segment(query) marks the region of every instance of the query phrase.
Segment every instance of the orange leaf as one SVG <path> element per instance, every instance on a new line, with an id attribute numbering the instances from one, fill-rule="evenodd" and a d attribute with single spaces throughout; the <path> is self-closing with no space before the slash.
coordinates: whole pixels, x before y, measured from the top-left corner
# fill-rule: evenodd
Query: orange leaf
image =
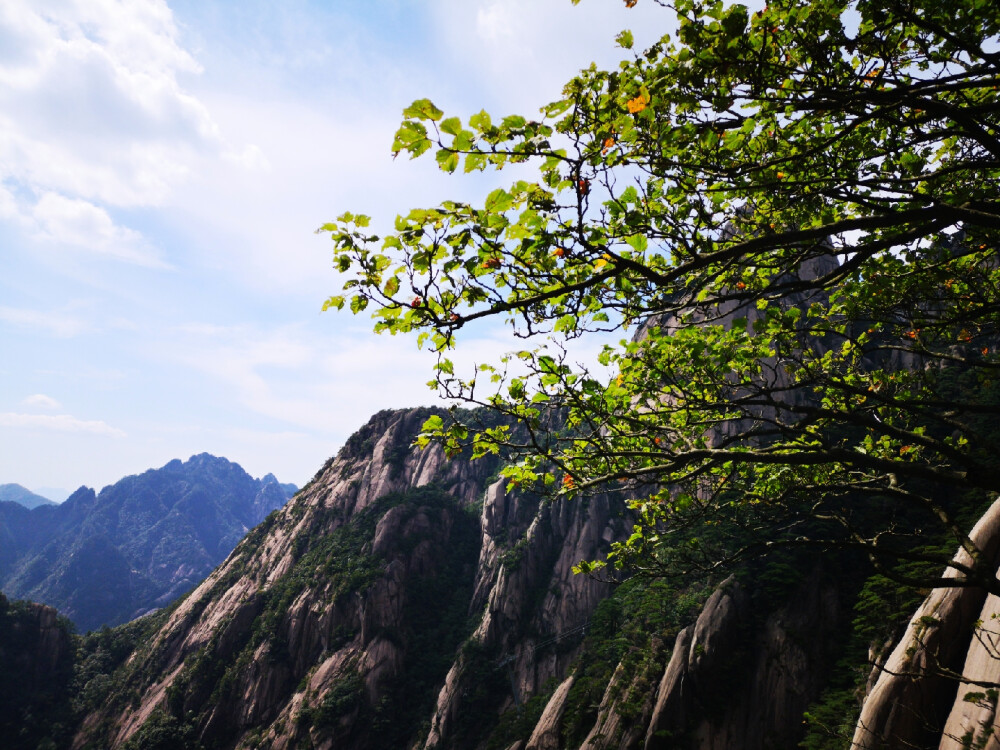
<path id="1" fill-rule="evenodd" d="M 647 106 L 649 101 L 647 95 L 640 94 L 640 95 L 628 101 L 627 106 L 629 113 L 635 114 L 644 110 Z"/>

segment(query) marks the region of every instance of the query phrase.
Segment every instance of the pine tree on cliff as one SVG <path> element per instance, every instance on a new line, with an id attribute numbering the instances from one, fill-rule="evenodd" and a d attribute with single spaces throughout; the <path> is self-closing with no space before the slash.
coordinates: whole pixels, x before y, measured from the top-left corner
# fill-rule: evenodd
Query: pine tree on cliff
<path id="1" fill-rule="evenodd" d="M 682 0 L 672 5 L 677 29 L 645 50 L 634 50 L 630 31 L 617 37 L 628 58 L 615 70 L 585 69 L 536 117 L 447 116 L 427 99 L 407 107 L 392 150 L 415 157 L 430 151 L 446 173 L 533 164 L 537 175 L 495 190 L 479 205 L 448 201 L 397 217 L 391 232 L 376 235 L 367 216 L 348 213 L 320 229 L 332 233 L 337 268 L 351 277 L 325 307 L 373 311 L 377 332 L 410 333 L 439 353 L 436 375 L 441 394 L 510 415 L 531 430 L 508 479 L 570 494 L 617 487 L 629 491 L 640 519 L 631 538 L 615 546 L 613 561 L 646 567 L 714 565 L 781 545 L 859 547 L 896 576 L 901 562 L 947 562 L 918 548 L 928 527 L 942 529 L 971 556 L 951 577 L 913 582 L 1000 589 L 994 568 L 971 540 L 968 510 L 1000 492 L 995 426 L 1000 412 L 1000 263 L 1000 13 L 984 0 L 858 2 L 779 0 L 756 12 L 717 0 Z M 527 342 L 525 349 L 474 373 L 457 371 L 448 357 L 468 323 L 489 317 L 505 321 Z M 424 435 L 484 456 L 518 443 L 507 425 L 480 428 L 432 417 Z M 565 342 L 609 331 L 625 334 L 600 354 L 610 379 L 572 363 Z"/>

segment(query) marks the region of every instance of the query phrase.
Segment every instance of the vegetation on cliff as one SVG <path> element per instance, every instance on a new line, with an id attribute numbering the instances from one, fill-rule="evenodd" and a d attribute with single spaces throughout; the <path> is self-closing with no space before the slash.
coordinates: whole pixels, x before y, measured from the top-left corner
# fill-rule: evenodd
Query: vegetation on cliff
<path id="1" fill-rule="evenodd" d="M 72 626 L 53 609 L 29 602 L 10 601 L 0 593 L 0 736 L 4 747 L 13 750 L 53 749 L 66 743 L 74 730 L 74 717 L 70 705 L 70 683 L 73 671 L 74 656 L 71 638 Z"/>
<path id="2" fill-rule="evenodd" d="M 901 561 L 921 562 L 919 530 L 935 525 L 974 556 L 953 578 L 930 577 L 941 586 L 983 586 L 1000 593 L 994 569 L 975 550 L 950 498 L 955 490 L 976 492 L 975 505 L 1000 491 L 1000 467 L 989 427 L 1000 411 L 998 384 L 1000 180 L 1000 15 L 979 0 L 932 2 L 774 2 L 757 11 L 715 0 L 672 3 L 677 32 L 638 52 L 628 31 L 617 38 L 630 55 L 616 70 L 587 69 L 535 118 L 447 117 L 427 99 L 407 107 L 393 149 L 415 157 L 430 151 L 447 173 L 533 163 L 538 177 L 495 190 L 480 206 L 449 201 L 400 216 L 386 237 L 371 233 L 369 217 L 347 213 L 330 225 L 337 266 L 354 276 L 326 306 L 375 311 L 376 331 L 413 333 L 439 351 L 436 378 L 442 394 L 510 414 L 532 430 L 519 465 L 505 470 L 513 482 L 552 484 L 565 494 L 618 488 L 631 494 L 641 519 L 632 537 L 614 545 L 618 562 L 658 570 L 713 566 L 789 544 L 864 549 L 889 576 Z M 465 325 L 484 318 L 504 319 L 529 341 L 549 333 L 550 341 L 474 373 L 457 373 L 448 356 Z M 504 425 L 472 432 L 463 423 L 431 419 L 426 432 L 453 450 L 470 443 L 480 456 L 517 443 Z M 609 383 L 570 361 L 559 342 L 600 331 L 636 331 L 638 335 L 605 347 L 600 360 L 614 372 Z M 712 531 L 719 524 L 744 531 L 739 546 Z M 554 409 L 568 414 L 567 429 L 552 430 Z M 686 553 L 663 561 L 661 551 L 680 549 Z M 931 555 L 940 570 L 954 562 Z"/>

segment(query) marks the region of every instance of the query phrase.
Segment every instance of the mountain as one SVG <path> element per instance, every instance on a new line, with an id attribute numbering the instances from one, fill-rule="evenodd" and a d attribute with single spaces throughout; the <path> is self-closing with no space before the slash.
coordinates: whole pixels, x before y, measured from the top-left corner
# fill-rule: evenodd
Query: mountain
<path id="1" fill-rule="evenodd" d="M 429 409 L 377 413 L 296 497 L 247 536 L 221 566 L 176 606 L 147 619 L 132 656 L 120 667 L 77 688 L 88 695 L 74 747 L 145 748 L 155 741 L 209 748 L 611 748 L 672 747 L 666 737 L 703 737 L 698 748 L 793 747 L 803 731 L 802 714 L 824 689 L 849 626 L 852 577 L 835 564 L 803 570 L 769 569 L 744 578 L 682 584 L 638 578 L 620 585 L 572 573 L 577 561 L 600 557 L 632 528 L 623 498 L 548 499 L 515 491 L 496 477 L 497 461 L 448 460 L 437 445 L 421 451 L 410 447 Z"/>
<path id="2" fill-rule="evenodd" d="M 29 509 L 45 505 L 54 505 L 55 503 L 47 498 L 35 493 L 20 485 L 11 483 L 0 485 L 0 502 L 15 502 Z"/>
<path id="3" fill-rule="evenodd" d="M 125 478 L 97 493 L 83 486 L 61 504 L 28 508 L 8 503 L 0 504 L 0 589 L 10 597 L 29 599 L 53 606 L 83 630 L 121 623 L 168 603 L 197 584 L 225 558 L 247 531 L 287 501 L 290 492 L 271 475 L 259 480 L 248 475 L 240 466 L 225 459 L 201 453 L 184 462 L 175 459 L 163 467 Z"/>
<path id="4" fill-rule="evenodd" d="M 437 445 L 420 452 L 410 446 L 431 409 L 380 412 L 284 507 L 268 515 L 198 587 L 170 606 L 122 626 L 77 637 L 72 676 L 61 666 L 37 702 L 11 704 L 12 721 L 0 727 L 0 746 L 23 747 L 227 750 L 231 748 L 565 750 L 741 750 L 867 748 L 984 747 L 997 728 L 994 696 L 976 686 L 1000 683 L 1000 667 L 991 626 L 1000 611 L 1000 599 L 972 586 L 918 592 L 898 586 L 852 550 L 818 556 L 794 550 L 747 563 L 725 579 L 684 575 L 611 581 L 573 574 L 574 562 L 602 557 L 612 542 L 629 536 L 633 524 L 622 497 L 544 498 L 521 492 L 496 477 L 500 459 L 447 458 Z M 983 509 L 971 539 L 983 554 L 1000 563 L 1000 500 Z M 14 603 L 22 631 L 57 633 L 35 604 Z M 7 669 L 0 640 L 0 691 L 16 690 L 23 665 Z M 71 696 L 60 712 L 51 696 Z M 973 681 L 962 690 L 957 674 Z"/>

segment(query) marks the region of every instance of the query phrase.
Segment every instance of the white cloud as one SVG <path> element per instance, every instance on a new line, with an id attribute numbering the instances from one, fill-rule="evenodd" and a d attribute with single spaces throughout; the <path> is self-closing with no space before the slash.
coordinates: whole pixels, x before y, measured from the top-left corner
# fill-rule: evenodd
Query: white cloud
<path id="1" fill-rule="evenodd" d="M 162 201 L 175 183 L 188 172 L 195 149 L 221 149 L 219 131 L 205 107 L 178 84 L 178 74 L 199 72 L 198 64 L 180 47 L 169 7 L 157 0 L 124 1 L 92 0 L 56 4 L 8 0 L 0 14 L 0 39 L 8 40 L 14 52 L 0 58 L 0 158 L 7 179 L 15 179 L 36 189 L 55 191 L 113 205 L 150 205 Z"/>
<path id="2" fill-rule="evenodd" d="M 361 325 L 350 326 L 348 318 L 331 315 L 324 320 L 339 329 L 336 334 L 314 332 L 303 326 L 259 327 L 250 326 L 226 327 L 207 324 L 191 324 L 173 329 L 176 339 L 150 344 L 155 355 L 205 374 L 246 409 L 289 426 L 342 441 L 379 409 L 443 403 L 425 383 L 433 378 L 434 353 L 418 350 L 412 337 L 374 336 Z M 465 338 L 451 356 L 460 377 L 474 377 L 476 364 L 498 363 L 503 354 L 526 346 L 504 329 L 485 327 Z M 569 360 L 595 368 L 601 341 L 574 341 Z M 485 396 L 491 386 L 484 381 L 479 394 Z"/>
<path id="3" fill-rule="evenodd" d="M 476 30 L 480 37 L 492 41 L 505 37 L 510 37 L 513 33 L 513 25 L 508 8 L 498 2 L 494 2 L 486 7 L 477 10 L 476 21 Z"/>
<path id="4" fill-rule="evenodd" d="M 46 192 L 33 208 L 33 217 L 36 221 L 37 235 L 40 239 L 111 257 L 123 261 L 154 268 L 169 268 L 152 250 L 141 234 L 130 229 L 116 225 L 105 210 L 82 199 L 70 199 L 56 193 Z"/>
<path id="5" fill-rule="evenodd" d="M 368 213 L 381 234 L 397 212 L 451 198 L 476 201 L 517 172 L 443 176 L 431 158 L 392 161 L 389 151 L 403 106 L 424 95 L 463 119 L 483 107 L 497 115 L 531 112 L 558 95 L 563 82 L 593 57 L 605 56 L 615 30 L 632 25 L 637 38 L 656 27 L 636 10 L 597 0 L 573 8 L 564 0 L 430 0 L 426 3 L 316 4 L 311 2 L 177 5 L 178 28 L 164 0 L 0 0 L 0 233 L 12 239 L 0 287 L 0 331 L 89 337 L 55 347 L 38 335 L 7 336 L 13 346 L 1 366 L 20 376 L 14 394 L 57 392 L 66 403 L 105 403 L 104 420 L 128 428 L 129 440 L 97 441 L 85 432 L 21 429 L 4 459 L 10 467 L 36 462 L 46 483 L 98 482 L 203 450 L 245 460 L 280 477 L 303 477 L 376 410 L 437 402 L 423 383 L 432 377 L 433 356 L 416 350 L 412 337 L 373 337 L 368 321 L 318 312 L 324 296 L 339 291 L 340 281 L 330 268 L 330 242 L 311 231 L 346 210 Z M 461 372 L 519 345 L 485 329 L 467 333 L 455 358 Z M 176 273 L 150 275 L 134 264 L 171 263 Z M 81 282 L 99 291 L 76 305 L 60 301 L 80 298 Z M 47 478 L 56 465 L 66 478 Z M 11 404 L 13 411 L 41 411 Z"/>
<path id="6" fill-rule="evenodd" d="M 0 427 L 34 429 L 68 433 L 83 433 L 116 438 L 126 438 L 126 432 L 113 427 L 102 421 L 90 420 L 81 420 L 69 415 L 47 415 L 27 414 L 6 412 L 0 414 Z"/>
<path id="7" fill-rule="evenodd" d="M 586 68 L 592 61 L 605 68 L 614 69 L 620 60 L 630 56 L 631 52 L 619 48 L 614 41 L 616 34 L 626 28 L 634 31 L 636 50 L 641 50 L 671 30 L 672 13 L 657 2 L 644 2 L 630 9 L 619 1 L 585 2 L 574 8 L 565 0 L 490 0 L 480 3 L 457 2 L 453 0 L 431 0 L 427 8 L 434 16 L 433 27 L 440 37 L 439 47 L 448 58 L 443 62 L 454 71 L 453 80 L 464 87 L 466 100 L 478 97 L 481 101 L 471 112 L 484 106 L 495 115 L 516 112 L 526 116 L 536 113 L 539 107 L 560 97 L 563 85 L 582 68 Z"/>
<path id="8" fill-rule="evenodd" d="M 79 316 L 62 311 L 44 311 L 0 306 L 0 321 L 22 327 L 42 329 L 52 335 L 63 338 L 73 337 L 90 329 L 89 323 Z"/>
<path id="9" fill-rule="evenodd" d="M 51 397 L 43 394 L 34 394 L 23 399 L 22 403 L 26 406 L 50 410 L 58 409 L 60 405 L 58 401 Z"/>
<path id="10" fill-rule="evenodd" d="M 23 230 L 29 236 L 87 250 L 99 255 L 153 268 L 168 268 L 138 230 L 117 224 L 111 209 L 161 206 L 193 173 L 208 167 L 206 161 L 229 159 L 246 171 L 267 167 L 265 158 L 253 145 L 235 147 L 226 142 L 206 106 L 180 83 L 183 76 L 201 73 L 199 64 L 181 44 L 171 11 L 164 0 L 6 0 L 0 7 L 0 219 Z"/>

